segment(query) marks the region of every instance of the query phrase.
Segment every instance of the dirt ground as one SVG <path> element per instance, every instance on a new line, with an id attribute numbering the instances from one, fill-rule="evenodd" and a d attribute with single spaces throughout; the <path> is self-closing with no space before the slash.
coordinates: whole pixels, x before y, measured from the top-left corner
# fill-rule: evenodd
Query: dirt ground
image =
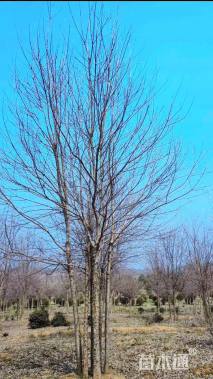
<path id="1" fill-rule="evenodd" d="M 142 317 L 137 311 L 136 307 L 115 307 L 112 317 L 110 352 L 110 371 L 106 378 L 110 379 L 163 378 L 168 379 L 181 378 L 213 378 L 213 341 L 203 325 L 191 315 L 180 315 L 176 322 L 170 322 L 167 315 L 162 323 L 158 324 L 146 325 Z M 32 330 L 27 327 L 27 313 L 22 321 L 1 321 L 0 348 L 0 379 L 31 379 L 35 378 L 52 379 L 71 379 L 75 378 L 74 340 L 72 327 L 50 327 Z M 3 337 L 3 333 L 8 333 L 8 336 Z"/>

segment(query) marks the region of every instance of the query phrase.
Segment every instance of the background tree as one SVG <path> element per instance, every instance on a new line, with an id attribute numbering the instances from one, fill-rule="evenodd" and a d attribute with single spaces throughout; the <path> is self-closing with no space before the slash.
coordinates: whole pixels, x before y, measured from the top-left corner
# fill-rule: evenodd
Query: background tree
<path id="1" fill-rule="evenodd" d="M 183 271 L 185 263 L 185 246 L 183 237 L 180 231 L 170 231 L 160 236 L 155 248 L 151 261 L 152 273 L 152 277 L 151 282 L 159 299 L 160 293 L 168 298 L 170 313 L 170 317 L 172 314 L 175 321 L 177 315 L 176 302 L 177 296 L 179 292 L 181 292 L 184 286 L 184 278 Z"/>
<path id="2" fill-rule="evenodd" d="M 210 333 L 213 335 L 213 323 L 212 308 L 211 299 L 213 291 L 213 244 L 209 234 L 204 231 L 202 235 L 198 230 L 192 230 L 194 231 L 188 234 L 187 245 L 188 243 L 188 253 L 190 265 L 193 273 L 192 279 L 197 292 L 201 298 L 202 302 L 204 317 Z"/>
<path id="3" fill-rule="evenodd" d="M 137 277 L 134 276 L 133 273 L 129 273 L 124 271 L 125 270 L 122 270 L 117 273 L 113 274 L 112 283 L 112 289 L 116 295 L 117 301 L 118 301 L 122 304 L 124 304 L 135 305 L 136 299 L 136 298 L 139 294 L 140 287 L 141 287 Z"/>

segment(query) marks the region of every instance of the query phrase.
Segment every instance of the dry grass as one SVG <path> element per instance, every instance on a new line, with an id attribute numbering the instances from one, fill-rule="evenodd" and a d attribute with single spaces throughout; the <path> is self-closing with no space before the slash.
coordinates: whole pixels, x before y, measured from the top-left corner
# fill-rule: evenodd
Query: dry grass
<path id="1" fill-rule="evenodd" d="M 52 379 L 56 377 L 51 370 L 47 370 L 40 372 L 40 374 L 39 378 L 44 379 Z M 67 374 L 65 375 L 57 376 L 58 379 L 80 379 L 77 375 L 73 374 Z M 35 376 L 32 376 L 32 377 L 28 375 L 29 376 L 23 376 L 22 379 L 26 379 L 35 378 Z"/>
<path id="2" fill-rule="evenodd" d="M 143 377 L 141 378 L 146 379 L 156 379 L 156 377 L 154 373 L 149 372 L 144 372 L 143 375 Z"/>
<path id="3" fill-rule="evenodd" d="M 130 327 L 122 327 L 124 326 L 118 327 L 113 327 L 111 332 L 124 335 L 141 334 L 165 333 L 168 334 L 176 334 L 180 332 L 181 331 L 184 333 L 190 333 L 195 334 L 199 336 L 202 336 L 205 332 L 205 327 L 199 327 L 189 328 L 181 326 L 175 325 L 162 325 L 154 324 L 154 325 Z"/>
<path id="4" fill-rule="evenodd" d="M 41 329 L 32 330 L 31 334 L 28 336 L 30 340 L 31 339 L 46 339 L 57 336 L 58 335 L 64 337 L 68 336 L 73 336 L 74 334 L 74 333 L 73 329 L 65 329 L 66 327 L 64 329 L 54 328 L 50 328 L 42 329 L 42 332 Z"/>
<path id="5" fill-rule="evenodd" d="M 102 379 L 125 379 L 125 377 L 123 375 L 115 373 L 112 371 L 111 371 L 106 374 L 102 375 Z M 81 377 L 79 377 L 74 374 L 67 374 L 69 375 L 64 375 L 59 377 L 59 379 L 77 379 Z M 44 379 L 46 379 L 45 377 Z"/>
<path id="6" fill-rule="evenodd" d="M 160 333 L 172 333 L 176 334 L 178 331 L 177 327 L 173 326 L 157 325 L 152 325 L 154 326 L 133 327 L 116 327 L 112 328 L 112 332 L 120 334 L 128 335 L 135 334 L 141 334 Z"/>
<path id="7" fill-rule="evenodd" d="M 43 379 L 51 379 L 53 378 L 52 371 L 48 370 L 44 370 L 46 371 L 42 371 L 40 374 L 40 378 Z M 22 379 L 30 379 L 30 377 L 28 376 L 23 376 Z"/>
<path id="8" fill-rule="evenodd" d="M 105 379 L 125 379 L 125 377 L 124 376 L 113 372 L 109 372 L 108 374 L 102 375 L 102 378 Z M 39 377 L 42 379 L 51 379 L 53 378 L 53 374 L 52 371 L 46 370 L 45 371 L 40 373 L 41 376 Z M 60 379 L 80 379 L 80 377 L 75 374 L 67 374 L 65 375 L 61 375 L 57 378 Z M 28 377 L 25 376 L 21 378 L 24 379 L 30 379 L 29 375 Z"/>
<path id="9" fill-rule="evenodd" d="M 213 374 L 213 364 L 206 364 L 200 367 L 197 367 L 191 370 L 192 374 L 195 375 L 197 376 L 195 377 L 203 377 L 201 378 L 205 377 L 209 378 L 211 374 L 212 376 Z"/>
<path id="10" fill-rule="evenodd" d="M 197 353 L 190 364 L 190 368 L 188 372 L 190 378 L 213 378 L 212 345 L 204 343 L 210 340 L 205 328 L 200 323 L 196 323 L 196 318 L 193 326 L 184 320 L 193 320 L 193 316 L 184 314 L 179 316 L 178 320 L 175 322 L 170 321 L 167 314 L 162 323 L 146 324 L 141 316 L 126 311 L 126 314 L 123 308 L 121 312 L 112 313 L 112 343 L 110 346 L 110 366 L 113 370 L 102 376 L 103 379 L 135 379 L 139 377 L 138 366 L 138 357 L 141 352 L 160 354 L 161 352 L 176 353 L 187 353 L 190 347 L 197 349 Z M 39 378 L 44 379 L 80 379 L 73 371 L 75 367 L 73 360 L 74 339 L 72 327 L 49 327 L 32 330 L 28 328 L 28 318 L 26 314 L 25 322 L 14 321 L 2 322 L 2 332 L 8 332 L 9 336 L 1 340 L 1 350 L 6 352 L 0 354 L 0 378 L 27 379 Z M 156 373 L 150 372 L 143 372 L 141 376 L 145 379 L 152 379 L 156 378 Z M 125 373 L 125 377 L 120 374 L 120 372 Z M 25 365 L 29 370 L 28 376 Z M 205 354 L 205 361 L 202 360 Z"/>
<path id="11" fill-rule="evenodd" d="M 102 375 L 102 378 L 105 379 L 124 379 L 126 378 L 122 375 L 114 373 L 110 373 L 108 374 Z"/>
<path id="12" fill-rule="evenodd" d="M 0 355 L 0 363 L 3 362 L 11 362 L 12 360 L 12 355 L 6 352 L 1 352 Z"/>

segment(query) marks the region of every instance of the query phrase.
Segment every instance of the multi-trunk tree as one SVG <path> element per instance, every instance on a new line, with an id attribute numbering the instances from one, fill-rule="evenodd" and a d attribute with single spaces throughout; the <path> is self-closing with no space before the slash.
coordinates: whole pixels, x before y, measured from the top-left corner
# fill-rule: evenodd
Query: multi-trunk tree
<path id="1" fill-rule="evenodd" d="M 102 8 L 96 5 L 89 8 L 88 21 L 84 26 L 76 24 L 79 50 L 73 54 L 71 40 L 63 41 L 61 48 L 55 48 L 54 37 L 45 35 L 30 44 L 30 54 L 26 55 L 27 75 L 23 78 L 16 76 L 17 103 L 11 108 L 12 126 L 5 120 L 6 132 L 5 147 L 0 159 L 1 184 L 0 189 L 1 199 L 34 229 L 42 242 L 38 247 L 39 255 L 33 258 L 63 268 L 68 272 L 73 308 L 76 354 L 78 370 L 86 378 L 91 371 L 93 378 L 101 378 L 101 373 L 107 371 L 108 361 L 111 273 L 114 260 L 123 251 L 119 246 L 146 232 L 165 207 L 189 193 L 192 189 L 188 180 L 192 172 L 180 177 L 181 162 L 180 147 L 172 141 L 170 134 L 177 120 L 172 104 L 166 112 L 155 107 L 155 91 L 148 85 L 140 69 L 134 70 L 133 63 L 129 58 L 130 39 L 129 34 L 120 42 L 118 32 L 104 14 Z M 78 271 L 84 276 L 84 309 L 83 326 L 80 321 L 75 278 Z"/>

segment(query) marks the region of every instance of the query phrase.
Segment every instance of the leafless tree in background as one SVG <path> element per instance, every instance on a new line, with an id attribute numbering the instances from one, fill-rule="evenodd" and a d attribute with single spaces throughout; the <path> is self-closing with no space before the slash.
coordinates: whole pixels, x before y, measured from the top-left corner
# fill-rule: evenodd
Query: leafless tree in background
<path id="1" fill-rule="evenodd" d="M 8 280 L 10 272 L 10 255 L 8 254 L 5 256 L 4 254 L 0 254 L 0 305 L 1 309 L 4 309 L 6 294 L 7 294 Z"/>
<path id="2" fill-rule="evenodd" d="M 202 234 L 197 230 L 193 230 L 192 233 L 187 232 L 187 242 L 189 261 L 193 274 L 193 281 L 197 292 L 201 298 L 202 302 L 204 317 L 207 325 L 212 336 L 213 336 L 213 317 L 211 299 L 213 292 L 213 243 L 211 238 L 209 234 L 205 232 Z"/>
<path id="3" fill-rule="evenodd" d="M 161 299 L 168 296 L 167 289 L 166 291 L 164 280 L 164 276 L 163 269 L 161 265 L 161 261 L 159 252 L 157 246 L 157 248 L 153 253 L 149 254 L 148 259 L 148 278 L 147 276 L 149 286 L 156 296 L 157 298 L 157 312 L 159 313 Z"/>
<path id="4" fill-rule="evenodd" d="M 3 311 L 6 306 L 6 300 L 8 291 L 11 269 L 12 271 L 13 255 L 13 249 L 12 245 L 10 241 L 15 240 L 17 232 L 17 228 L 12 220 L 9 221 L 5 215 L 1 217 L 0 242 L 0 304 Z"/>
<path id="5" fill-rule="evenodd" d="M 173 319 L 175 320 L 177 315 L 176 308 L 176 300 L 178 293 L 182 292 L 184 285 L 184 280 L 183 269 L 186 263 L 186 247 L 184 241 L 183 234 L 179 231 L 170 231 L 160 236 L 153 254 L 151 256 L 151 267 L 154 281 L 154 285 L 156 288 L 156 293 L 159 298 L 160 293 L 163 293 L 168 297 L 170 316 L 173 315 Z"/>

